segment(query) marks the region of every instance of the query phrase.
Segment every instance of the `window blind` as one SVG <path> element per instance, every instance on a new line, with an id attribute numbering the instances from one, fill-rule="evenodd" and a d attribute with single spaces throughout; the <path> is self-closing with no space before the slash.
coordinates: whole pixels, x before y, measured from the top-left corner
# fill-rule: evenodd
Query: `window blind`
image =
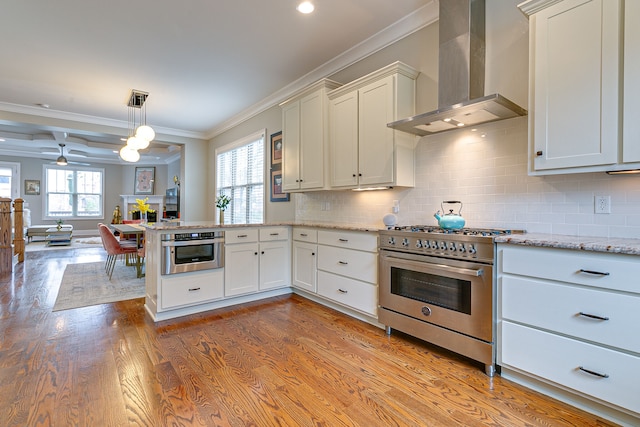
<path id="1" fill-rule="evenodd" d="M 234 224 L 254 224 L 264 222 L 264 131 L 225 146 L 218 150 L 216 157 L 216 196 L 223 194 L 229 196 L 231 201 L 225 213 L 225 221 Z"/>

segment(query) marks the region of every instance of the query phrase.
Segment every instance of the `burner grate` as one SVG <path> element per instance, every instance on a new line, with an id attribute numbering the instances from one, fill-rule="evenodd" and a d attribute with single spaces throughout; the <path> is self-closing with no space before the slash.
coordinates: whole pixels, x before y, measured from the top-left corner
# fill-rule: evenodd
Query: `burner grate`
<path id="1" fill-rule="evenodd" d="M 397 226 L 393 229 L 399 231 L 420 232 L 436 234 L 450 234 L 459 235 L 482 236 L 490 237 L 495 236 L 512 234 L 512 230 L 506 229 L 476 228 L 464 228 L 455 230 L 449 229 L 444 229 L 436 226 L 422 225 L 410 225 L 408 226 Z"/>

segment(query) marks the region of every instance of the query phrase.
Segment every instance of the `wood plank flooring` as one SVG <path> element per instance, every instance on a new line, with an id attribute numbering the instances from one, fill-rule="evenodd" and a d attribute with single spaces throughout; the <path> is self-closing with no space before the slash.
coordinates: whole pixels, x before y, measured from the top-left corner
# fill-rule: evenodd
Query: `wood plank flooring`
<path id="1" fill-rule="evenodd" d="M 17 266 L 12 274 L 0 277 L 0 426 L 442 426 L 612 426 L 608 422 L 500 378 L 485 376 L 481 365 L 397 332 L 388 338 L 383 331 L 298 296 L 285 296 L 155 324 L 144 312 L 142 299 L 57 312 L 52 312 L 62 274 L 67 263 L 104 261 L 103 249 L 70 249 L 27 253 L 25 262 Z"/>

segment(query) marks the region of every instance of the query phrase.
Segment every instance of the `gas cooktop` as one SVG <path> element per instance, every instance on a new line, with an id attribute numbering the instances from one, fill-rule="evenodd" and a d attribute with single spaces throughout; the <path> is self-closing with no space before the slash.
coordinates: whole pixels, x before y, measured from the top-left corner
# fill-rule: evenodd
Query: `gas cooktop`
<path id="1" fill-rule="evenodd" d="M 461 235 L 478 236 L 487 236 L 491 237 L 495 236 L 522 233 L 520 230 L 498 229 L 488 228 L 474 228 L 450 229 L 444 229 L 437 226 L 421 225 L 409 225 L 407 226 L 396 226 L 389 229 L 389 230 L 394 231 L 419 232 L 429 233 Z"/>

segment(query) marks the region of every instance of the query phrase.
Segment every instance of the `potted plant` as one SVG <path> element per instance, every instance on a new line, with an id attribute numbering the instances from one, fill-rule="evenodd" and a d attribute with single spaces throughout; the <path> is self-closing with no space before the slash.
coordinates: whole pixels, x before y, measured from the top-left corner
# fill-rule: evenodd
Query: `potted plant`
<path id="1" fill-rule="evenodd" d="M 219 224 L 224 224 L 224 212 L 227 208 L 231 201 L 231 199 L 228 195 L 220 194 L 216 199 L 216 207 L 220 210 L 219 213 Z"/>

